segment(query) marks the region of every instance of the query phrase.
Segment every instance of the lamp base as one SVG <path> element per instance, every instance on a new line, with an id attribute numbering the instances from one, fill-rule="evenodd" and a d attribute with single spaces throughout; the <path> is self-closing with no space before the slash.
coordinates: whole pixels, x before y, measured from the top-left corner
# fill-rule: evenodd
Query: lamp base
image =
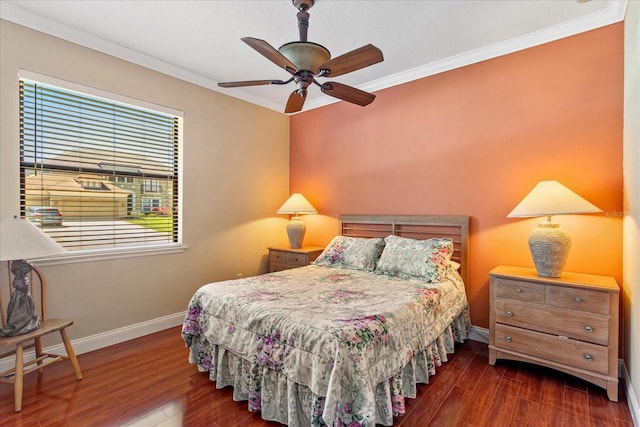
<path id="1" fill-rule="evenodd" d="M 306 230 L 306 226 L 304 222 L 299 216 L 292 217 L 287 226 L 287 233 L 291 249 L 296 249 L 301 248 L 304 237 Z"/>
<path id="2" fill-rule="evenodd" d="M 30 293 L 30 274 L 33 268 L 29 262 L 24 260 L 16 260 L 10 262 L 10 270 L 13 275 L 13 288 L 7 309 L 7 320 L 4 326 L 0 330 L 0 337 L 9 337 L 26 334 L 40 328 L 42 318 L 35 313 L 35 304 Z"/>
<path id="3" fill-rule="evenodd" d="M 542 277 L 560 277 L 563 268 L 566 262 L 571 245 L 571 239 L 556 223 L 548 222 L 541 222 L 531 233 L 528 240 L 530 250 L 538 275 Z"/>

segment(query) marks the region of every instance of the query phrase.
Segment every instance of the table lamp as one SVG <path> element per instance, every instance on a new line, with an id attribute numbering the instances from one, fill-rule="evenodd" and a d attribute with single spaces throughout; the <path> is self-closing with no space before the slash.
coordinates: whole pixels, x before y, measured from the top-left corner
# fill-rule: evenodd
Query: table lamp
<path id="1" fill-rule="evenodd" d="M 530 250 L 538 275 L 542 277 L 560 277 L 571 247 L 570 237 L 555 223 L 551 219 L 551 215 L 594 213 L 602 212 L 601 210 L 557 181 L 540 181 L 510 213 L 507 218 L 546 216 L 546 221 L 540 223 L 531 233 L 528 241 Z"/>
<path id="2" fill-rule="evenodd" d="M 287 233 L 290 245 L 291 248 L 296 249 L 301 247 L 306 229 L 306 225 L 298 215 L 301 214 L 317 214 L 318 212 L 302 194 L 298 193 L 293 193 L 285 203 L 278 209 L 277 214 L 294 214 L 287 226 Z"/>
<path id="3" fill-rule="evenodd" d="M 30 274 L 32 270 L 32 264 L 25 259 L 48 257 L 65 253 L 65 249 L 26 219 L 1 219 L 0 224 L 0 261 L 8 261 L 8 266 L 13 276 L 12 285 L 14 289 L 11 295 L 7 309 L 7 316 L 3 327 L 0 331 L 0 336 L 12 336 L 21 335 L 38 329 L 41 321 L 40 317 L 34 314 L 35 306 L 30 291 Z M 0 312 L 4 321 L 4 313 Z"/>

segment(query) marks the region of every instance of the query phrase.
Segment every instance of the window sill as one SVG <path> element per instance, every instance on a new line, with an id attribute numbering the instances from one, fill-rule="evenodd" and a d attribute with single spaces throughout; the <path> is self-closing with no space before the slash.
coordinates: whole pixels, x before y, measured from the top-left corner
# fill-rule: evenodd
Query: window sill
<path id="1" fill-rule="evenodd" d="M 66 264 L 88 262 L 103 261 L 117 259 L 162 255 L 182 253 L 189 247 L 179 244 L 174 245 L 167 245 L 155 247 L 141 247 L 129 248 L 118 250 L 99 250 L 71 252 L 65 255 L 55 257 L 35 259 L 33 260 L 39 266 L 61 265 Z"/>

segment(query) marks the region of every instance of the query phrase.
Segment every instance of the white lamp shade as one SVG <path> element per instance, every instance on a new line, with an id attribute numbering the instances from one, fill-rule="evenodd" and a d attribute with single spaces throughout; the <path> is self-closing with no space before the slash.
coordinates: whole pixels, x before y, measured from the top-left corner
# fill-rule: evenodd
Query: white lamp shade
<path id="1" fill-rule="evenodd" d="M 9 261 L 16 260 L 42 258 L 66 253 L 65 249 L 30 222 L 24 219 L 2 219 L 0 222 L 0 261 Z"/>
<path id="2" fill-rule="evenodd" d="M 551 222 L 551 215 L 592 213 L 601 212 L 601 210 L 557 181 L 540 181 L 512 211 L 507 217 L 526 217 L 547 216 L 547 220 L 540 223 L 531 233 L 528 241 L 530 250 L 538 275 L 544 277 L 560 277 L 571 247 L 571 238 L 555 223 Z"/>
<path id="3" fill-rule="evenodd" d="M 541 181 L 536 185 L 514 209 L 508 214 L 507 218 L 520 217 L 525 217 L 548 216 L 564 214 L 578 214 L 603 212 L 599 208 L 566 187 L 557 181 Z"/>
<path id="4" fill-rule="evenodd" d="M 298 193 L 293 193 L 285 203 L 278 209 L 277 214 L 292 214 L 296 215 L 301 214 L 317 214 L 318 212 L 302 194 Z"/>

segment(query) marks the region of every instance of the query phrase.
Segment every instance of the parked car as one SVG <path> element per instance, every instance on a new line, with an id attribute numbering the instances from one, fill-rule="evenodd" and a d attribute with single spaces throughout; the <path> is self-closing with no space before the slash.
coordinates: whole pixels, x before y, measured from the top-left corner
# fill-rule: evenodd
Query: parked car
<path id="1" fill-rule="evenodd" d="M 26 217 L 31 221 L 43 225 L 51 225 L 62 226 L 62 215 L 60 211 L 54 207 L 44 206 L 38 206 L 36 207 L 28 207 L 26 211 Z"/>

